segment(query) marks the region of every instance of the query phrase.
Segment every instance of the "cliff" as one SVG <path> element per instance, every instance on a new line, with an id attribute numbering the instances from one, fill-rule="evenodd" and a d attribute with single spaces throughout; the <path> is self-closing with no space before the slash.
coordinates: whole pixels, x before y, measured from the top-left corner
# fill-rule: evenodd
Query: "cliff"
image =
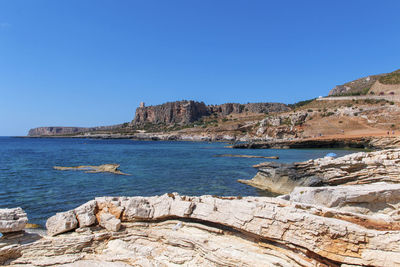
<path id="1" fill-rule="evenodd" d="M 233 103 L 227 103 L 225 104 L 208 106 L 210 113 L 216 113 L 222 116 L 226 116 L 232 114 L 238 114 L 247 112 L 252 113 L 261 113 L 280 112 L 287 111 L 291 109 L 286 105 L 281 103 L 249 103 L 245 104 Z"/>
<path id="2" fill-rule="evenodd" d="M 177 101 L 175 102 L 168 102 L 160 105 L 152 106 L 145 107 L 145 106 L 138 107 L 136 110 L 135 116 L 132 122 L 133 125 L 141 125 L 146 123 L 157 124 L 187 124 L 195 121 L 201 118 L 201 117 L 209 115 L 209 111 L 207 107 L 203 102 L 187 101 Z"/>
<path id="3" fill-rule="evenodd" d="M 159 105 L 145 107 L 143 103 L 136 110 L 135 116 L 132 122 L 133 125 L 142 125 L 147 123 L 154 124 L 164 124 L 168 125 L 173 124 L 178 124 L 185 125 L 196 121 L 206 116 L 213 114 L 224 117 L 231 114 L 250 113 L 260 114 L 274 112 L 287 111 L 291 109 L 287 105 L 280 103 L 251 103 L 245 104 L 233 103 L 229 103 L 218 105 L 212 105 L 206 106 L 203 102 L 189 101 L 178 101 L 174 102 L 170 102 Z"/>
<path id="4" fill-rule="evenodd" d="M 53 136 L 74 135 L 92 132 L 105 131 L 111 131 L 122 128 L 125 125 L 121 124 L 117 124 L 119 125 L 106 126 L 90 127 L 58 127 L 60 126 L 52 127 L 41 127 L 30 129 L 28 133 L 28 136 L 34 137 L 43 136 Z"/>

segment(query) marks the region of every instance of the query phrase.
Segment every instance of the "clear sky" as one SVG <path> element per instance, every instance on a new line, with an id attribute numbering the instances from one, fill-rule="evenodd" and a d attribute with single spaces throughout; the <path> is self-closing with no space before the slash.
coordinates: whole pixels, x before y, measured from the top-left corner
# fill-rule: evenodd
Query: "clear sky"
<path id="1" fill-rule="evenodd" d="M 0 0 L 0 135 L 25 135 L 29 128 L 41 126 L 91 126 L 115 124 L 130 121 L 138 104 L 143 101 L 148 105 L 184 99 L 191 99 L 213 104 L 228 102 L 278 102 L 291 103 L 327 94 L 333 86 L 367 75 L 393 71 L 400 68 L 400 1 L 338 0 L 334 1 L 308 0 L 301 1 L 233 0 L 83 0 Z"/>

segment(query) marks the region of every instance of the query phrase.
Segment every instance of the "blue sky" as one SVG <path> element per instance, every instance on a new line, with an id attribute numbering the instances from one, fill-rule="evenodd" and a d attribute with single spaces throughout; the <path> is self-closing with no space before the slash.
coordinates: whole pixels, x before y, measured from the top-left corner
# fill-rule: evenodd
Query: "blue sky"
<path id="1" fill-rule="evenodd" d="M 138 104 L 143 100 L 147 105 L 185 99 L 191 99 L 213 104 L 228 102 L 278 102 L 291 103 L 327 94 L 333 86 L 367 75 L 392 71 L 400 68 L 400 1 L 337 1 L 197 0 L 140 1 L 130 0 L 101 1 L 81 0 L 0 0 L 0 135 L 25 135 L 29 128 L 41 126 L 85 126 L 108 125 L 130 121 Z"/>

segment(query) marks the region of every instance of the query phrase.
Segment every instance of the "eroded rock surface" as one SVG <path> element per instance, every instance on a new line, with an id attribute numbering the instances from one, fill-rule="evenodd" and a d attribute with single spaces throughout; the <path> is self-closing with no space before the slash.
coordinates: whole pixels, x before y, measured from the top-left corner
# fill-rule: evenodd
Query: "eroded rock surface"
<path id="1" fill-rule="evenodd" d="M 6 233 L 22 231 L 25 227 L 28 221 L 27 215 L 22 209 L 22 208 L 17 207 L 19 208 L 5 209 L 0 209 L 0 233 Z"/>
<path id="2" fill-rule="evenodd" d="M 68 211 L 66 212 L 58 213 L 55 215 L 49 218 L 46 223 L 47 233 L 52 236 L 72 230 L 76 229 L 78 226 L 78 221 L 74 212 L 75 211 Z"/>
<path id="3" fill-rule="evenodd" d="M 343 264 L 382 266 L 395 266 L 400 264 L 400 219 L 397 213 L 399 201 L 398 186 L 385 183 L 370 185 L 353 185 L 345 187 L 350 194 L 346 194 L 343 188 L 339 186 L 339 197 L 335 198 L 334 190 L 328 189 L 304 188 L 289 195 L 287 199 L 262 197 L 216 197 L 210 196 L 190 197 L 173 194 L 151 197 L 104 197 L 96 199 L 95 216 L 106 217 L 121 221 L 121 228 L 108 230 L 99 227 L 97 222 L 94 226 L 78 228 L 75 224 L 75 231 L 62 234 L 54 237 L 48 236 L 34 240 L 32 236 L 0 241 L 0 264 L 22 265 L 51 265 L 80 266 L 91 263 L 113 266 L 143 265 L 148 266 L 162 265 L 211 266 L 339 266 Z M 321 200 L 310 203 L 317 194 L 321 194 Z M 64 222 L 61 227 L 70 221 L 69 217 L 63 216 Z M 376 201 L 376 206 L 365 205 L 370 201 Z M 92 209 L 82 209 L 92 213 Z M 73 210 L 68 213 L 77 215 Z"/>
<path id="4" fill-rule="evenodd" d="M 342 157 L 336 158 L 327 157 L 290 164 L 285 164 L 273 162 L 266 162 L 253 166 L 259 170 L 257 174 L 252 180 L 239 180 L 239 182 L 263 189 L 282 194 L 290 193 L 296 186 L 311 186 L 334 185 L 366 184 L 378 182 L 400 183 L 400 168 L 397 167 L 400 163 L 400 149 L 390 149 L 374 152 L 361 152 L 347 155 Z"/>

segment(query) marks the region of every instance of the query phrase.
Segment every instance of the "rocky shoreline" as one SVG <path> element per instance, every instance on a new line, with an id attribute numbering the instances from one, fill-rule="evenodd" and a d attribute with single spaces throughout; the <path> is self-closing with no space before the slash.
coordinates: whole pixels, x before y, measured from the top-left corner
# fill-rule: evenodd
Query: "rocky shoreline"
<path id="1" fill-rule="evenodd" d="M 239 137 L 228 135 L 198 135 L 155 133 L 141 133 L 137 134 L 128 135 L 116 134 L 93 134 L 66 136 L 35 136 L 19 137 L 22 138 L 74 138 L 105 139 L 128 139 L 140 141 L 178 141 L 201 142 L 228 142 L 232 144 L 231 148 L 238 149 L 291 149 L 314 148 L 340 148 L 355 149 L 387 149 L 400 147 L 400 137 L 395 136 L 385 137 L 358 137 L 354 138 L 350 137 L 336 138 L 304 139 L 300 138 L 296 139 L 271 139 L 267 141 L 252 137 L 245 136 Z"/>
<path id="2" fill-rule="evenodd" d="M 400 137 L 361 137 L 325 138 L 303 139 L 297 139 L 285 140 L 279 139 L 264 141 L 256 141 L 258 140 L 243 143 L 235 144 L 231 147 L 238 149 L 289 149 L 312 148 L 340 148 L 373 149 L 386 149 L 400 147 Z"/>
<path id="3" fill-rule="evenodd" d="M 196 266 L 400 266 L 400 189 L 399 178 L 400 148 L 380 151 L 355 153 L 338 158 L 327 157 L 293 164 L 263 163 L 254 166 L 259 169 L 258 178 L 249 181 L 262 183 L 265 189 L 283 194 L 278 197 L 248 197 L 184 196 L 174 193 L 150 197 L 99 197 L 71 210 L 59 213 L 49 218 L 46 223 L 47 233 L 32 229 L 24 229 L 28 221 L 27 215 L 21 208 L 9 209 L 0 209 L 0 231 L 3 235 L 0 239 L 0 265 L 21 266 L 167 266 L 179 265 Z"/>
<path id="4" fill-rule="evenodd" d="M 328 157 L 288 164 L 273 162 L 266 162 L 252 166 L 258 169 L 258 173 L 250 180 L 238 180 L 243 183 L 265 190 L 280 194 L 285 194 L 290 193 L 296 186 L 331 186 L 342 185 L 365 184 L 376 182 L 400 183 L 400 169 L 397 167 L 400 162 L 400 149 L 391 149 L 373 152 L 362 152 L 350 154 L 342 157 L 336 158 Z"/>
<path id="5" fill-rule="evenodd" d="M 400 204 L 400 185 L 378 184 L 312 188 L 308 187 L 300 187 L 290 194 L 280 198 L 258 197 L 228 197 L 202 196 L 198 197 L 182 196 L 175 193 L 152 197 L 100 197 L 73 210 L 56 214 L 47 221 L 48 235 L 42 236 L 20 232 L 19 235 L 6 234 L 0 241 L 0 264 L 15 266 L 88 266 L 151 266 L 158 265 L 219 266 L 340 266 L 346 265 L 391 266 L 400 264 L 400 218 L 397 211 Z"/>

